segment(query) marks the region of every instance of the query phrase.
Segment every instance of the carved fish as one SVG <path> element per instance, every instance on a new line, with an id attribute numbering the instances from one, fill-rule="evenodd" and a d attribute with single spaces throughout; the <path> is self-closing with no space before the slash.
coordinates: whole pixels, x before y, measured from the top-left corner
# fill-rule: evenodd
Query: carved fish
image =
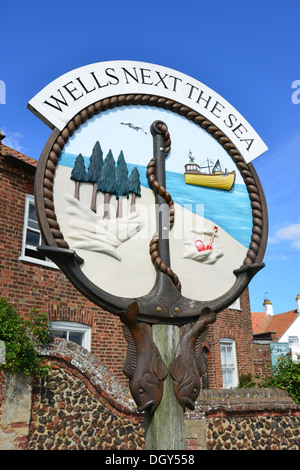
<path id="1" fill-rule="evenodd" d="M 159 352 L 151 337 L 151 326 L 144 323 L 138 322 L 138 304 L 135 302 L 128 306 L 125 312 L 121 312 L 120 316 L 121 320 L 124 324 L 122 327 L 125 338 L 128 344 L 128 349 L 123 371 L 125 375 L 129 378 L 129 386 L 132 396 L 136 402 L 138 411 L 141 412 L 147 410 L 150 415 L 154 413 L 161 400 L 163 392 L 163 380 L 167 377 L 168 371 L 166 364 L 162 360 Z"/>
<path id="2" fill-rule="evenodd" d="M 210 308 L 205 307 L 202 311 L 197 321 L 193 326 L 189 325 L 184 325 L 181 329 L 181 338 L 176 353 L 176 357 L 170 367 L 170 373 L 174 382 L 174 390 L 178 401 L 184 410 L 187 408 L 193 410 L 201 388 L 200 381 L 200 377 L 206 372 L 206 366 L 202 349 L 202 345 L 205 339 L 208 330 L 207 326 L 215 321 L 216 315 Z"/>

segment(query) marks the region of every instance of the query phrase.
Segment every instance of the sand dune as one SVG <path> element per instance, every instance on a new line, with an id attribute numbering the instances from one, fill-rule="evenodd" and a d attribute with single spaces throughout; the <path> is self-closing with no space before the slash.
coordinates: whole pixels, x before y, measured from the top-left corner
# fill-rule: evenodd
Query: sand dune
<path id="1" fill-rule="evenodd" d="M 97 201 L 97 215 L 89 209 L 92 189 L 92 184 L 82 183 L 80 189 L 80 203 L 74 202 L 74 182 L 70 180 L 71 168 L 58 166 L 56 170 L 54 189 L 54 200 L 57 217 L 62 232 L 71 249 L 75 250 L 84 260 L 82 271 L 93 282 L 107 292 L 124 297 L 138 297 L 147 294 L 153 287 L 155 280 L 155 271 L 149 255 L 149 243 L 156 229 L 155 220 L 155 198 L 152 190 L 142 187 L 142 196 L 136 200 L 136 214 L 130 214 L 130 200 L 123 200 L 123 211 L 124 219 L 115 220 L 117 200 L 112 196 L 110 206 L 111 215 L 110 228 L 102 220 L 104 205 L 104 195 L 98 192 Z M 213 245 L 213 251 L 199 253 L 195 247 L 195 240 L 200 239 L 208 245 L 214 222 L 175 204 L 175 224 L 170 233 L 170 249 L 172 268 L 179 277 L 182 285 L 182 295 L 195 300 L 213 300 L 226 292 L 235 282 L 233 270 L 239 268 L 248 250 L 219 227 Z"/>

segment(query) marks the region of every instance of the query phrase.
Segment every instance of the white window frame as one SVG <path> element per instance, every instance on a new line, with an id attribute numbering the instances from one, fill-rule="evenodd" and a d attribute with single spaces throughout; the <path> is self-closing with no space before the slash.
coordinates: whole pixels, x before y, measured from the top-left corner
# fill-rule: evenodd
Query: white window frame
<path id="1" fill-rule="evenodd" d="M 237 366 L 236 349 L 235 340 L 228 338 L 220 338 L 220 350 L 222 370 L 223 388 L 225 389 L 236 388 L 238 385 L 238 373 Z M 222 347 L 231 348 L 232 362 L 228 363 L 223 361 L 224 357 L 224 354 L 222 354 Z M 232 372 L 232 382 L 230 383 L 224 381 L 224 377 L 228 371 Z"/>
<path id="2" fill-rule="evenodd" d="M 91 350 L 91 326 L 75 322 L 65 321 L 51 321 L 51 326 L 52 330 L 57 331 L 66 331 L 67 333 L 67 338 L 65 339 L 69 340 L 69 334 L 70 332 L 79 333 L 83 333 L 83 338 L 82 347 L 83 347 L 89 351 Z"/>
<path id="3" fill-rule="evenodd" d="M 240 304 L 240 298 L 239 298 L 237 299 L 236 299 L 234 303 L 229 306 L 228 308 L 234 310 L 242 310 Z"/>
<path id="4" fill-rule="evenodd" d="M 288 341 L 290 348 L 294 347 L 298 347 L 299 345 L 299 337 L 296 335 L 290 335 L 292 336 L 288 336 Z"/>
<path id="5" fill-rule="evenodd" d="M 59 269 L 56 264 L 47 258 L 43 260 L 33 257 L 26 255 L 25 252 L 26 248 L 29 248 L 31 250 L 36 251 L 36 246 L 26 245 L 26 239 L 28 227 L 29 209 L 30 204 L 35 205 L 34 196 L 30 194 L 26 194 L 25 204 L 24 219 L 23 229 L 22 246 L 21 256 L 18 258 L 22 261 L 30 262 L 32 263 L 41 265 L 57 269 Z M 42 237 L 39 229 L 34 229 L 30 226 L 30 230 L 34 231 L 40 235 L 40 245 L 42 245 Z"/>

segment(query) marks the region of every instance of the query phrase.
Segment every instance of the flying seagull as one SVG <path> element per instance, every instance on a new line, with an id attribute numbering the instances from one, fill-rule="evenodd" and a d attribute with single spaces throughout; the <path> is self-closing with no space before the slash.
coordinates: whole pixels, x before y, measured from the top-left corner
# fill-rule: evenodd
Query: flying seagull
<path id="1" fill-rule="evenodd" d="M 145 131 L 144 130 L 142 127 L 137 126 L 130 122 L 121 122 L 122 125 L 127 125 L 132 129 L 137 130 L 135 131 L 141 130 L 146 134 L 148 133 Z"/>

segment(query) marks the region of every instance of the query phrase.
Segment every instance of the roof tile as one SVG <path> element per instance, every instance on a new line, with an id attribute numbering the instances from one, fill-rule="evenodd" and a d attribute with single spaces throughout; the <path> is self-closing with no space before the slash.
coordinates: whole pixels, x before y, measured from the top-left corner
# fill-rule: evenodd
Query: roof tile
<path id="1" fill-rule="evenodd" d="M 280 338 L 294 321 L 298 315 L 296 310 L 286 312 L 272 316 L 268 316 L 263 312 L 252 312 L 251 315 L 252 320 L 253 334 L 256 334 L 270 332 L 275 332 L 278 339 Z"/>
<path id="2" fill-rule="evenodd" d="M 1 150 L 1 154 L 4 155 L 10 155 L 15 158 L 28 164 L 32 166 L 37 167 L 38 161 L 28 156 L 3 144 L 2 143 Z"/>

